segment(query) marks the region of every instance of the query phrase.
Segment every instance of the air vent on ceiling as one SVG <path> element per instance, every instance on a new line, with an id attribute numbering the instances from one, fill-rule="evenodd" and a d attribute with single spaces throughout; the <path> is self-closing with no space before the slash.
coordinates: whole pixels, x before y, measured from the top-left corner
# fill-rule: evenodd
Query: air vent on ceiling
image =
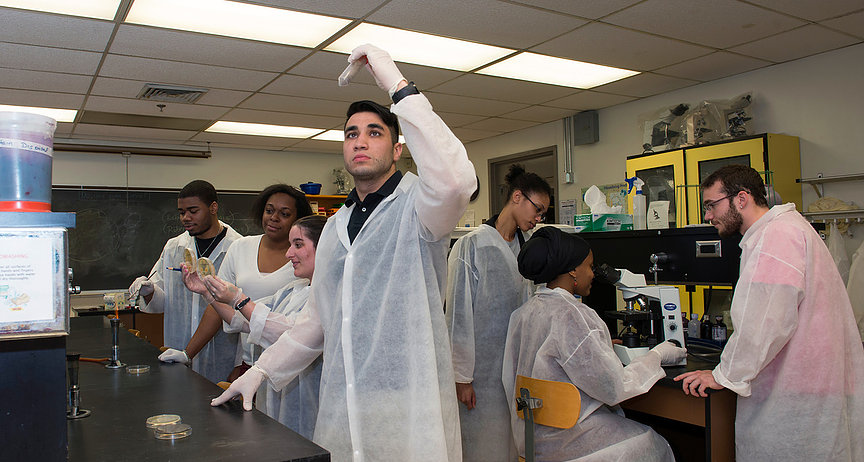
<path id="1" fill-rule="evenodd" d="M 208 91 L 207 89 L 158 84 L 146 84 L 136 98 L 141 99 L 155 101 L 179 103 L 194 103 Z"/>

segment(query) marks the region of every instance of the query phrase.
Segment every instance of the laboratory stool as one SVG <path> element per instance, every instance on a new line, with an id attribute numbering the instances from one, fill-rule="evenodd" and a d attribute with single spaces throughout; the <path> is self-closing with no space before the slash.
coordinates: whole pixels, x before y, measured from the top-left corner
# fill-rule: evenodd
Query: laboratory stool
<path id="1" fill-rule="evenodd" d="M 516 380 L 516 404 L 517 414 L 521 411 L 520 417 L 525 421 L 525 457 L 520 457 L 520 461 L 531 462 L 535 461 L 534 446 L 534 423 L 564 429 L 571 428 L 578 422 L 581 406 L 581 398 L 578 389 L 571 383 L 538 379 L 517 375 Z"/>

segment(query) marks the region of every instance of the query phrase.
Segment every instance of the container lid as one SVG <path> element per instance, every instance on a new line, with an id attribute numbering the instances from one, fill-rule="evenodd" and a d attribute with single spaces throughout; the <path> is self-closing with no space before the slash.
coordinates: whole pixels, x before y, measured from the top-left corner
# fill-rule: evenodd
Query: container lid
<path id="1" fill-rule="evenodd" d="M 155 428 L 167 425 L 176 424 L 181 422 L 181 419 L 179 415 L 171 414 L 162 414 L 149 417 L 146 421 L 147 428 Z"/>
<path id="2" fill-rule="evenodd" d="M 175 424 L 170 424 L 157 427 L 154 430 L 154 435 L 156 439 L 167 440 L 174 440 L 184 438 L 191 435 L 191 426 L 187 424 L 179 423 Z"/>
<path id="3" fill-rule="evenodd" d="M 131 365 L 126 368 L 127 373 L 134 375 L 138 375 L 147 373 L 151 370 L 149 365 Z"/>

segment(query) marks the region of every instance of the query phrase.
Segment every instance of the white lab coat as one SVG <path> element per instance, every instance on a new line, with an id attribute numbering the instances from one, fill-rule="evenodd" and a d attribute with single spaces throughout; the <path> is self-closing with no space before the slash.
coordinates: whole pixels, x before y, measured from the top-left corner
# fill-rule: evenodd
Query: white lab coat
<path id="1" fill-rule="evenodd" d="M 829 226 L 829 234 L 826 243 L 830 254 L 837 267 L 839 273 L 844 284 L 848 282 L 850 271 L 850 263 L 848 254 L 840 232 L 836 222 L 832 222 Z"/>
<path id="2" fill-rule="evenodd" d="M 864 343 L 864 242 L 853 255 L 847 287 L 847 291 L 851 302 L 854 315 L 862 341 Z"/>
<path id="3" fill-rule="evenodd" d="M 219 278 L 229 282 L 241 288 L 244 294 L 248 296 L 253 300 L 269 297 L 287 285 L 298 280 L 293 273 L 293 265 L 287 263 L 272 273 L 260 273 L 258 265 L 258 252 L 263 235 L 242 237 L 233 243 L 226 253 L 224 260 L 218 271 Z M 240 312 L 236 312 L 230 323 L 223 322 L 223 330 L 228 333 L 240 333 L 234 365 L 238 366 L 243 362 L 251 366 L 263 349 L 254 342 L 250 342 L 248 338 L 248 328 L 245 333 L 242 327 L 246 324 L 246 320 Z M 256 400 L 256 408 L 260 411 L 277 420 L 277 416 L 266 406 L 272 400 L 268 398 L 268 394 L 276 394 L 278 399 L 279 393 L 271 390 L 268 386 L 262 385 L 259 389 Z M 304 286 L 309 284 L 304 279 Z"/>
<path id="4" fill-rule="evenodd" d="M 181 272 L 165 269 L 169 267 L 179 267 L 184 261 L 184 250 L 189 249 L 193 255 L 197 254 L 194 237 L 185 232 L 167 241 L 159 258 L 151 271 L 154 285 L 154 293 L 150 303 L 142 306 L 141 311 L 152 313 L 164 313 L 164 346 L 179 350 L 184 350 L 199 324 L 207 305 L 199 294 L 187 290 L 183 282 Z M 237 348 L 238 335 L 220 332 L 194 357 L 192 365 L 193 370 L 213 382 L 224 381 L 233 369 Z M 215 246 L 209 257 L 218 271 L 229 247 L 242 236 L 226 224 L 220 222 L 227 230 L 225 237 Z"/>
<path id="5" fill-rule="evenodd" d="M 535 452 L 537 460 L 595 462 L 618 461 L 675 461 L 671 451 L 665 440 L 648 427 L 623 417 L 617 403 L 647 392 L 665 373 L 660 364 L 660 355 L 648 354 L 637 358 L 625 367 L 614 352 L 608 328 L 595 311 L 562 288 L 550 289 L 541 285 L 532 298 L 511 315 L 505 348 L 502 379 L 509 403 L 513 432 L 520 455 L 524 455 L 524 421 L 520 419 L 515 406 L 515 383 L 517 374 L 538 379 L 573 383 L 579 391 L 581 400 L 580 414 L 576 425 L 566 430 L 535 424 Z"/>
<path id="6" fill-rule="evenodd" d="M 445 317 L 450 331 L 455 379 L 459 383 L 472 383 L 477 399 L 477 406 L 470 411 L 463 405 L 459 406 L 464 461 L 515 461 L 517 456 L 511 432 L 509 406 L 501 381 L 501 368 L 510 314 L 531 296 L 533 285 L 519 274 L 516 254 L 519 250 L 518 235 L 508 244 L 494 227 L 485 224 L 457 240 L 448 257 L 448 276 Z"/>
<path id="7" fill-rule="evenodd" d="M 293 328 L 260 356 L 258 363 L 276 389 L 284 386 L 324 350 L 319 412 L 313 441 L 330 451 L 334 461 L 461 461 L 458 413 L 449 341 L 443 313 L 443 301 L 449 233 L 458 222 L 476 185 L 474 169 L 462 145 L 435 113 L 424 95 L 410 95 L 391 108 L 398 117 L 420 176 L 406 173 L 393 193 L 382 201 L 370 216 L 352 244 L 346 227 L 353 208 L 342 207 L 326 224 L 317 246 L 315 275 L 309 301 Z"/>
<path id="8" fill-rule="evenodd" d="M 789 203 L 773 207 L 747 230 L 740 244 L 742 251 L 739 280 L 736 285 L 731 308 L 731 317 L 735 329 L 723 351 L 720 364 L 712 371 L 716 381 L 738 394 L 736 422 L 736 458 L 740 461 L 864 461 L 864 354 L 844 286 L 827 248 L 808 222 Z"/>
<path id="9" fill-rule="evenodd" d="M 323 362 L 320 356 L 287 385 L 277 391 L 263 383 L 264 393 L 260 388 L 256 400 L 259 410 L 263 409 L 271 417 L 307 439 L 312 439 L 318 411 L 319 387 Z M 305 307 L 310 291 L 309 280 L 297 278 L 273 295 L 255 300 L 255 308 L 244 330 L 248 331 L 248 341 L 265 349 L 270 347 L 281 335 L 292 327 L 298 315 Z"/>

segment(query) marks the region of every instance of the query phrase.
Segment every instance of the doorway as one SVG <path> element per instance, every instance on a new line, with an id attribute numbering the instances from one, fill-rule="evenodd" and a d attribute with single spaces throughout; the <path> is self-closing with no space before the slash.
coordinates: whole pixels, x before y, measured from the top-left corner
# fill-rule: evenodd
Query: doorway
<path id="1" fill-rule="evenodd" d="M 491 159 L 488 162 L 489 169 L 490 197 L 490 216 L 497 214 L 502 210 L 508 199 L 507 195 L 508 189 L 505 178 L 510 166 L 517 164 L 521 164 L 527 172 L 534 173 L 547 181 L 551 187 L 553 192 L 546 218 L 546 223 L 556 223 L 557 219 L 555 206 L 557 193 L 557 146 L 550 146 L 534 150 Z"/>

